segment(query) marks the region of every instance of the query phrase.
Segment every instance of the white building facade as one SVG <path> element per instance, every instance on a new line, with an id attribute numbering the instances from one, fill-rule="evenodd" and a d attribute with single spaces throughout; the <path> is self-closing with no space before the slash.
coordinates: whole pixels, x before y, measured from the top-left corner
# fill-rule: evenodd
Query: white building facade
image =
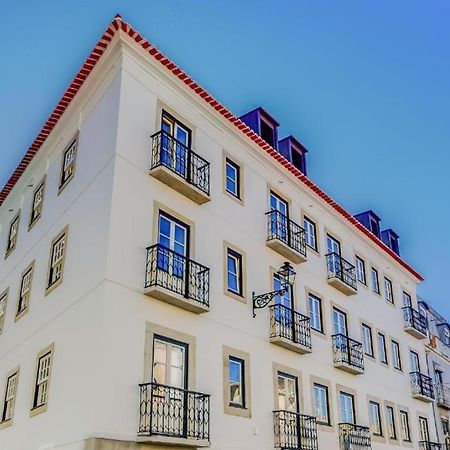
<path id="1" fill-rule="evenodd" d="M 428 369 L 427 322 L 417 305 L 416 288 L 422 277 L 398 256 L 396 235 L 368 229 L 342 209 L 306 177 L 306 149 L 293 137 L 278 141 L 276 121 L 260 108 L 237 119 L 119 17 L 115 18 L 0 195 L 0 238 L 5 256 L 0 259 L 0 409 L 0 449 L 126 450 L 172 448 L 346 450 L 409 448 L 425 450 L 443 449 L 443 431 L 436 426 L 435 386 Z M 378 226 L 374 213 L 363 215 Z"/>

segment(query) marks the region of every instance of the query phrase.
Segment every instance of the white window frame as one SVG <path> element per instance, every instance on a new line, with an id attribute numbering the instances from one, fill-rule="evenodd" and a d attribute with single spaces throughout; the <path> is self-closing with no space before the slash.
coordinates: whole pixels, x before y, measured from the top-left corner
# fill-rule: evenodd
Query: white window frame
<path id="1" fill-rule="evenodd" d="M 231 158 L 226 157 L 225 162 L 225 188 L 226 192 L 238 199 L 241 200 L 240 177 L 240 166 L 230 159 Z M 228 180 L 235 184 L 235 191 L 230 190 L 228 187 Z M 232 169 L 234 174 L 234 178 L 229 176 L 228 175 L 228 166 Z"/>
<path id="2" fill-rule="evenodd" d="M 51 244 L 49 261 L 46 285 L 46 294 L 62 283 L 63 279 L 66 251 L 67 253 L 68 231 L 68 226 L 66 226 L 53 240 Z"/>
<path id="3" fill-rule="evenodd" d="M 372 328 L 368 325 L 362 322 L 361 326 L 363 342 L 364 351 L 365 355 L 372 357 L 374 356 L 373 343 Z"/>
<path id="4" fill-rule="evenodd" d="M 363 284 L 365 285 L 367 284 L 366 275 L 365 264 L 364 260 L 360 257 L 356 255 L 355 260 L 356 276 L 358 281 Z"/>
<path id="5" fill-rule="evenodd" d="M 407 411 L 401 410 L 399 412 L 400 421 L 400 425 L 402 440 L 406 442 L 411 442 L 410 424 L 409 421 L 409 414 Z"/>
<path id="6" fill-rule="evenodd" d="M 6 249 L 5 256 L 6 258 L 16 247 L 18 238 L 20 223 L 20 210 L 13 219 L 10 224 L 9 229 Z"/>
<path id="7" fill-rule="evenodd" d="M 394 369 L 398 370 L 402 370 L 401 356 L 400 353 L 400 346 L 398 342 L 393 340 L 392 339 L 391 344 L 392 360 Z"/>
<path id="8" fill-rule="evenodd" d="M 29 229 L 39 220 L 42 214 L 42 210 L 44 198 L 45 190 L 45 177 L 39 184 L 35 190 L 33 194 L 33 199 L 30 212 Z"/>
<path id="9" fill-rule="evenodd" d="M 388 439 L 397 440 L 397 431 L 395 421 L 395 414 L 394 407 L 390 405 L 386 405 L 386 419 Z"/>
<path id="10" fill-rule="evenodd" d="M 314 412 L 318 422 L 319 423 L 330 425 L 330 413 L 329 396 L 328 387 L 319 383 L 313 383 L 313 390 Z M 325 415 L 321 414 L 325 410 Z"/>
<path id="11" fill-rule="evenodd" d="M 393 304 L 394 304 L 393 289 L 392 281 L 389 278 L 385 277 L 384 278 L 384 285 L 385 297 L 387 301 Z"/>
<path id="12" fill-rule="evenodd" d="M 17 368 L 8 376 L 6 382 L 5 393 L 2 411 L 1 419 L 1 423 L 10 421 L 13 419 L 15 402 L 17 391 L 18 380 L 19 372 Z"/>
<path id="13" fill-rule="evenodd" d="M 61 192 L 64 188 L 74 176 L 75 172 L 75 168 L 77 156 L 78 146 L 78 135 L 71 140 L 69 144 L 64 151 L 62 157 L 62 162 L 60 180 L 59 192 Z"/>
<path id="14" fill-rule="evenodd" d="M 388 364 L 388 360 L 386 342 L 386 337 L 384 333 L 378 332 L 377 334 L 378 354 L 380 362 L 387 365 Z"/>
<path id="15" fill-rule="evenodd" d="M 46 411 L 48 406 L 51 373 L 53 364 L 54 352 L 54 344 L 51 344 L 40 352 L 37 357 L 36 362 L 35 377 L 31 410 L 31 417 Z"/>
<path id="16" fill-rule="evenodd" d="M 236 251 L 230 248 L 227 248 L 227 256 L 226 260 L 227 266 L 227 287 L 228 291 L 236 295 L 242 296 L 243 294 L 242 263 L 242 255 Z M 232 288 L 229 282 L 230 276 L 236 279 L 237 289 Z M 230 271 L 229 264 L 230 259 L 234 261 L 234 264 L 236 268 L 236 272 Z"/>
<path id="17" fill-rule="evenodd" d="M 310 325 L 313 330 L 323 333 L 324 331 L 323 326 L 322 307 L 322 303 L 320 298 L 314 294 L 308 293 L 308 303 L 309 309 Z"/>
<path id="18" fill-rule="evenodd" d="M 228 375 L 229 385 L 228 387 L 229 391 L 230 407 L 241 408 L 243 409 L 246 408 L 246 397 L 245 374 L 245 361 L 241 358 L 230 355 L 229 358 L 229 373 Z M 239 380 L 236 382 L 239 386 L 240 395 L 241 399 L 240 402 L 233 402 L 232 397 L 232 385 L 231 372 L 231 368 L 233 364 L 238 365 L 239 369 Z"/>
<path id="19" fill-rule="evenodd" d="M 317 232 L 316 223 L 310 219 L 308 217 L 304 216 L 303 221 L 303 225 L 305 232 L 305 241 L 306 245 L 316 251 L 318 250 L 317 243 Z"/>
<path id="20" fill-rule="evenodd" d="M 380 404 L 376 401 L 370 400 L 369 403 L 369 416 L 370 426 L 372 433 L 377 436 L 382 436 L 383 434 L 381 416 Z"/>
<path id="21" fill-rule="evenodd" d="M 373 267 L 371 269 L 371 275 L 372 289 L 374 293 L 380 294 L 379 275 L 378 270 Z"/>

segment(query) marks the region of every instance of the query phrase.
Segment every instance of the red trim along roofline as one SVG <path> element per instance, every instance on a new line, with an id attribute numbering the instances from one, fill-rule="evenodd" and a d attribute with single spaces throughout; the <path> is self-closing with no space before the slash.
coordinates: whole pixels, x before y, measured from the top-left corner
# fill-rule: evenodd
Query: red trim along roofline
<path id="1" fill-rule="evenodd" d="M 279 163 L 283 166 L 348 221 L 420 281 L 424 278 L 386 245 L 339 205 L 321 189 L 260 137 L 243 122 L 229 111 L 153 45 L 145 39 L 127 23 L 123 21 L 120 15 L 116 15 L 92 51 L 45 123 L 40 132 L 25 154 L 15 170 L 0 192 L 0 206 L 1 206 L 30 163 L 33 158 L 40 149 L 66 110 L 105 51 L 115 34 L 119 31 L 123 31 L 174 75 L 182 81 L 220 114 L 234 125 Z"/>

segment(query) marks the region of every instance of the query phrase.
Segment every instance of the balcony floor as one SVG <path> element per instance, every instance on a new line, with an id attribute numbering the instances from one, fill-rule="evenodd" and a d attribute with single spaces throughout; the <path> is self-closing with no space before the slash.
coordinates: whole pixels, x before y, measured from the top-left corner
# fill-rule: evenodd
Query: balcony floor
<path id="1" fill-rule="evenodd" d="M 144 294 L 154 298 L 165 302 L 186 310 L 197 314 L 201 314 L 209 311 L 209 307 L 196 301 L 187 298 L 177 293 L 170 290 L 157 285 L 153 285 L 144 289 Z"/>
<path id="2" fill-rule="evenodd" d="M 292 262 L 292 263 L 297 264 L 304 262 L 307 260 L 306 256 L 298 252 L 290 247 L 285 243 L 281 240 L 277 238 L 273 238 L 266 241 L 267 246 L 286 258 Z"/>
<path id="3" fill-rule="evenodd" d="M 427 337 L 428 336 L 415 328 L 410 326 L 405 326 L 404 329 L 404 331 L 408 333 L 414 337 L 421 340 Z"/>
<path id="4" fill-rule="evenodd" d="M 163 446 L 170 446 L 170 448 L 176 448 L 180 447 L 191 448 L 205 448 L 210 447 L 210 441 L 203 439 L 204 440 L 197 439 L 176 437 L 161 435 L 139 435 L 137 438 L 137 442 L 144 443 L 155 444 Z"/>
<path id="5" fill-rule="evenodd" d="M 335 364 L 334 362 L 334 367 L 347 372 L 355 375 L 359 375 L 364 374 L 364 369 L 362 369 L 358 367 L 356 367 L 344 362 L 336 362 Z"/>
<path id="6" fill-rule="evenodd" d="M 335 277 L 328 278 L 328 284 L 329 284 L 344 294 L 349 296 L 352 295 L 357 294 L 357 290 L 345 283 L 339 278 Z"/>
<path id="7" fill-rule="evenodd" d="M 420 400 L 427 403 L 430 403 L 434 401 L 434 399 L 423 394 L 417 394 L 419 393 L 414 394 L 413 392 L 412 397 L 418 400 Z"/>
<path id="8" fill-rule="evenodd" d="M 293 342 L 292 340 L 282 337 L 275 336 L 270 338 L 270 342 L 274 344 L 295 352 L 301 354 L 307 354 L 312 352 L 312 349 L 306 346 L 299 343 Z"/>
<path id="9" fill-rule="evenodd" d="M 150 170 L 150 175 L 189 198 L 198 204 L 202 204 L 210 201 L 210 196 L 204 192 L 193 185 L 189 183 L 182 177 L 166 167 L 162 165 L 159 165 Z"/>

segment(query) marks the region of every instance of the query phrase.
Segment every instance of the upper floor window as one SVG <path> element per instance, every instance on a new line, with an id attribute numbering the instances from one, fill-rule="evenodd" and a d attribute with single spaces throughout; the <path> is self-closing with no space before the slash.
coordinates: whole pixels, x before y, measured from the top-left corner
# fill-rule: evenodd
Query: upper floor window
<path id="1" fill-rule="evenodd" d="M 4 422 L 12 420 L 14 411 L 14 407 L 17 389 L 18 377 L 18 372 L 16 369 L 7 379 L 2 414 L 1 418 L 1 422 Z"/>
<path id="2" fill-rule="evenodd" d="M 20 211 L 19 211 L 14 218 L 10 224 L 7 243 L 5 257 L 6 257 L 15 249 L 17 242 L 18 234 L 19 230 L 20 216 Z"/>
<path id="3" fill-rule="evenodd" d="M 65 256 L 67 244 L 67 235 L 68 231 L 67 227 L 52 241 L 48 274 L 47 287 L 46 285 L 47 292 L 52 289 L 58 285 L 62 282 L 63 273 Z"/>
<path id="4" fill-rule="evenodd" d="M 229 356 L 229 390 L 230 406 L 245 408 L 245 364 L 244 360 L 233 356 Z"/>
<path id="5" fill-rule="evenodd" d="M 419 431 L 420 441 L 430 442 L 428 441 L 430 440 L 429 435 L 428 422 L 427 418 L 419 416 Z"/>
<path id="6" fill-rule="evenodd" d="M 163 386 L 170 386 L 175 388 L 186 389 L 187 360 L 188 346 L 187 344 L 160 336 L 154 336 L 153 345 L 154 350 L 153 355 L 153 368 L 152 379 L 154 383 Z"/>
<path id="7" fill-rule="evenodd" d="M 59 192 L 61 192 L 64 188 L 74 176 L 78 142 L 78 138 L 75 138 L 66 149 L 63 154 L 62 168 L 61 171 Z"/>
<path id="8" fill-rule="evenodd" d="M 414 351 L 410 350 L 410 372 L 420 372 L 420 361 L 418 353 Z"/>
<path id="9" fill-rule="evenodd" d="M 407 292 L 403 291 L 402 295 L 403 299 L 403 303 L 404 307 L 411 307 L 412 305 L 412 301 L 411 297 Z"/>
<path id="10" fill-rule="evenodd" d="M 365 264 L 363 259 L 357 256 L 356 255 L 355 262 L 356 276 L 358 281 L 364 284 L 366 284 Z"/>
<path id="11" fill-rule="evenodd" d="M 226 158 L 226 185 L 225 187 L 227 192 L 238 199 L 241 199 L 240 178 L 240 167 L 228 158 Z"/>
<path id="12" fill-rule="evenodd" d="M 387 430 L 388 438 L 391 439 L 396 440 L 397 438 L 397 434 L 395 421 L 394 414 L 394 408 L 391 406 L 387 405 L 386 408 L 386 418 Z"/>
<path id="13" fill-rule="evenodd" d="M 386 340 L 384 334 L 380 333 L 378 333 L 378 351 L 380 362 L 385 363 L 383 364 L 388 364 L 387 355 L 386 344 Z"/>
<path id="14" fill-rule="evenodd" d="M 410 442 L 411 440 L 410 432 L 409 417 L 408 412 L 403 410 L 399 410 L 400 421 L 400 425 L 402 437 L 402 440 L 406 442 Z"/>
<path id="15" fill-rule="evenodd" d="M 372 332 L 372 328 L 365 324 L 362 324 L 362 332 L 364 351 L 366 355 L 374 357 L 373 356 L 373 349 Z"/>
<path id="16" fill-rule="evenodd" d="M 372 266 L 371 272 L 372 288 L 375 293 L 380 294 L 380 288 L 379 284 L 378 271 L 374 268 Z"/>
<path id="17" fill-rule="evenodd" d="M 380 407 L 379 403 L 374 401 L 370 401 L 369 404 L 369 408 L 370 426 L 372 433 L 375 435 L 381 436 L 382 434 L 381 416 L 380 411 Z"/>
<path id="18" fill-rule="evenodd" d="M 329 425 L 330 423 L 329 402 L 328 387 L 314 382 L 313 392 L 314 400 L 314 412 L 318 422 L 323 423 Z"/>
<path id="19" fill-rule="evenodd" d="M 400 353 L 400 348 L 398 342 L 394 341 L 391 341 L 391 349 L 392 353 L 393 367 L 398 370 L 402 370 L 401 360 Z"/>
<path id="20" fill-rule="evenodd" d="M 21 315 L 25 313 L 28 309 L 31 293 L 31 287 L 33 272 L 34 264 L 32 263 L 22 274 L 18 303 L 16 314 L 16 319 Z"/>
<path id="21" fill-rule="evenodd" d="M 34 390 L 32 406 L 32 411 L 36 414 L 45 410 L 47 405 L 49 392 L 49 385 L 53 355 L 53 344 L 45 349 L 38 355 Z"/>
<path id="22" fill-rule="evenodd" d="M 4 323 L 6 312 L 7 301 L 8 295 L 8 289 L 7 289 L 2 293 L 0 295 L 0 335 L 2 332 L 4 327 Z"/>
<path id="23" fill-rule="evenodd" d="M 339 395 L 339 399 L 340 421 L 343 423 L 355 424 L 355 413 L 354 400 L 354 396 L 348 393 L 340 392 Z"/>
<path id="24" fill-rule="evenodd" d="M 322 312 L 321 299 L 316 296 L 312 294 L 308 294 L 309 314 L 310 320 L 310 324 L 311 328 L 322 333 L 323 333 L 323 327 Z"/>
<path id="25" fill-rule="evenodd" d="M 390 303 L 394 303 L 393 292 L 392 281 L 385 277 L 384 280 L 384 284 L 385 296 L 386 300 L 390 302 Z"/>
<path id="26" fill-rule="evenodd" d="M 41 216 L 44 196 L 45 182 L 46 181 L 42 180 L 34 192 L 30 216 L 29 225 L 30 228 L 38 221 Z"/>
<path id="27" fill-rule="evenodd" d="M 242 259 L 242 255 L 235 251 L 227 247 L 227 288 L 231 293 L 236 294 L 242 296 L 243 294 Z"/>
<path id="28" fill-rule="evenodd" d="M 304 217 L 304 219 L 305 239 L 306 245 L 307 245 L 311 248 L 317 251 L 317 244 L 316 225 L 313 221 L 306 217 Z"/>
<path id="29" fill-rule="evenodd" d="M 289 375 L 285 373 L 281 372 L 277 372 L 278 403 L 278 409 L 282 411 L 286 411 L 296 413 L 298 412 L 298 392 L 297 386 L 298 382 L 297 377 Z"/>

